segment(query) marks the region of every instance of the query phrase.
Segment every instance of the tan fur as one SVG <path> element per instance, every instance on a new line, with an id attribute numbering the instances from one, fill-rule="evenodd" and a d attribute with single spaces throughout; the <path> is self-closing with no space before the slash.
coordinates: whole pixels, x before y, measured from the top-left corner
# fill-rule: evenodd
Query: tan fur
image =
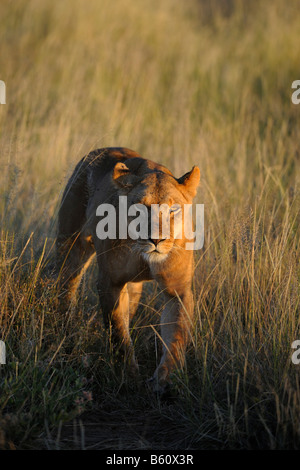
<path id="1" fill-rule="evenodd" d="M 199 184 L 200 174 L 198 167 L 194 167 L 191 171 L 177 180 L 166 167 L 145 159 L 129 149 L 119 148 L 108 148 L 94 151 L 79 162 L 65 189 L 60 208 L 59 215 L 57 245 L 57 258 L 60 282 L 60 296 L 65 308 L 76 299 L 75 294 L 83 273 L 90 263 L 92 255 L 96 254 L 99 269 L 98 284 L 98 292 L 106 326 L 112 333 L 112 339 L 119 344 L 133 370 L 138 369 L 129 332 L 129 323 L 137 308 L 141 294 L 144 281 L 156 280 L 165 295 L 165 305 L 161 318 L 161 336 L 163 344 L 163 355 L 153 377 L 154 390 L 162 391 L 170 380 L 170 375 L 175 367 L 182 366 L 189 335 L 189 329 L 192 323 L 194 306 L 191 285 L 194 269 L 193 252 L 184 250 L 186 238 L 174 239 L 174 225 L 171 217 L 171 231 L 169 239 L 159 241 L 156 246 L 151 240 L 134 240 L 130 238 L 123 240 L 100 240 L 96 235 L 96 225 L 99 220 L 96 216 L 96 208 L 103 202 L 115 205 L 118 215 L 118 197 L 125 194 L 128 198 L 128 206 L 134 203 L 150 204 L 191 204 Z"/>

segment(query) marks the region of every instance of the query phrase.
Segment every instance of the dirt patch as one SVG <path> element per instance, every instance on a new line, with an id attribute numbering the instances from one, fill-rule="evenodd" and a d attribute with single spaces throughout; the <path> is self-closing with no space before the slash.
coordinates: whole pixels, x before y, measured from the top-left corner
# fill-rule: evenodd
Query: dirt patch
<path id="1" fill-rule="evenodd" d="M 189 449 L 191 444 L 190 439 L 187 438 L 186 429 L 180 425 L 178 421 L 172 418 L 168 418 L 166 413 L 172 411 L 165 408 L 162 413 L 156 410 L 151 410 L 142 412 L 110 410 L 110 411 L 98 410 L 86 413 L 71 422 L 64 425 L 58 433 L 56 437 L 51 443 L 48 438 L 47 445 L 48 448 L 70 449 L 92 449 L 99 450 L 112 449 L 117 450 L 126 449 L 130 450 L 135 449 Z"/>

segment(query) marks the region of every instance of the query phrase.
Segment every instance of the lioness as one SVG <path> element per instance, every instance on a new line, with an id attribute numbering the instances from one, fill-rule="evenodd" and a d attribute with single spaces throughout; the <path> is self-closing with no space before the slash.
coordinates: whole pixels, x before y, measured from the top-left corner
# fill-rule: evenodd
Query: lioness
<path id="1" fill-rule="evenodd" d="M 174 213 L 172 209 L 176 203 L 183 210 L 184 204 L 191 204 L 196 192 L 200 178 L 200 171 L 197 166 L 177 180 L 165 166 L 143 158 L 134 151 L 124 148 L 106 148 L 92 151 L 78 163 L 65 189 L 59 210 L 58 231 L 56 248 L 60 282 L 60 298 L 68 304 L 74 302 L 76 291 L 83 273 L 92 259 L 92 255 L 96 254 L 99 270 L 97 287 L 106 327 L 112 332 L 112 339 L 118 342 L 132 370 L 138 370 L 129 331 L 129 323 L 136 311 L 140 298 L 144 281 L 156 280 L 165 295 L 165 305 L 161 318 L 161 333 L 163 352 L 161 360 L 151 380 L 155 391 L 163 392 L 170 381 L 170 375 L 175 367 L 182 366 L 189 335 L 189 328 L 192 323 L 194 306 L 191 285 L 194 269 L 193 252 L 185 249 L 185 240 L 184 230 L 181 238 L 175 238 Z M 96 216 L 97 207 L 103 203 L 111 203 L 114 207 L 119 221 L 119 198 L 127 195 L 128 205 L 142 204 L 148 208 L 153 204 L 166 204 L 170 209 L 170 234 L 168 238 L 144 239 L 133 239 L 129 237 L 121 239 L 99 239 L 96 233 L 96 228 L 100 218 Z"/>

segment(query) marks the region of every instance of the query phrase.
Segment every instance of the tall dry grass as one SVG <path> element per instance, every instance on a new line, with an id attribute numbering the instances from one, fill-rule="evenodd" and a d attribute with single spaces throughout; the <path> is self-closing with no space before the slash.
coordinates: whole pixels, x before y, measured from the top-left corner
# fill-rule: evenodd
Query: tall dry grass
<path id="1" fill-rule="evenodd" d="M 91 149 L 106 146 L 127 146 L 154 160 L 164 163 L 178 176 L 198 163 L 203 179 L 197 202 L 205 203 L 205 246 L 196 256 L 197 266 L 194 284 L 195 300 L 195 330 L 184 373 L 176 377 L 179 396 L 171 408 L 173 421 L 186 438 L 177 444 L 198 448 L 300 448 L 300 414 L 299 367 L 291 362 L 291 343 L 299 338 L 299 108 L 291 103 L 291 84 L 298 76 L 300 14 L 296 2 L 246 2 L 235 0 L 224 2 L 135 0 L 42 2 L 36 0 L 12 2 L 3 0 L 0 6 L 0 79 L 6 81 L 7 105 L 0 105 L 0 309 L 1 337 L 7 344 L 7 365 L 0 368 L 1 445 L 5 447 L 37 445 L 60 446 L 59 432 L 52 440 L 52 429 L 89 407 L 113 402 L 121 410 L 149 408 L 160 416 L 167 411 L 143 390 L 137 391 L 111 361 L 99 316 L 92 275 L 84 281 L 86 289 L 75 317 L 69 325 L 55 313 L 55 287 L 50 274 L 58 202 L 66 180 L 78 160 Z M 158 340 L 148 323 L 157 324 L 160 303 L 155 286 L 147 288 L 133 330 L 143 380 L 155 365 Z"/>

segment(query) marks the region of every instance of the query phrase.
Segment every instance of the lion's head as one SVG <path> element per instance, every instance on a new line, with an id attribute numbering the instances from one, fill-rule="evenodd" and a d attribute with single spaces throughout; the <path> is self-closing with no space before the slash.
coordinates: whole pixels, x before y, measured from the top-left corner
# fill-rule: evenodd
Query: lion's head
<path id="1" fill-rule="evenodd" d="M 118 195 L 127 196 L 127 203 L 130 208 L 128 213 L 129 217 L 128 234 L 132 241 L 134 251 L 139 253 L 148 263 L 156 263 L 166 260 L 171 251 L 184 249 L 184 244 L 186 240 L 186 231 L 183 222 L 188 220 L 187 211 L 187 205 L 191 205 L 200 181 L 200 169 L 195 165 L 191 171 L 176 179 L 166 167 L 138 158 L 134 158 L 123 162 L 119 162 L 115 165 L 112 176 Z"/>

